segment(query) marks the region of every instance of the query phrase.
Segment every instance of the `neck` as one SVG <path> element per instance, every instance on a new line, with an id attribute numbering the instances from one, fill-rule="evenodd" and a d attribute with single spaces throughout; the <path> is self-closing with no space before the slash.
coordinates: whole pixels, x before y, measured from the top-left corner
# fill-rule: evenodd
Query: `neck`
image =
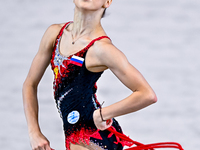
<path id="1" fill-rule="evenodd" d="M 91 34 L 101 29 L 102 29 L 101 22 L 100 24 L 101 17 L 96 17 L 101 15 L 98 15 L 99 12 L 85 11 L 81 11 L 77 8 L 75 8 L 74 19 L 73 27 L 71 31 L 74 37 L 75 38 L 81 36 L 85 34 Z"/>

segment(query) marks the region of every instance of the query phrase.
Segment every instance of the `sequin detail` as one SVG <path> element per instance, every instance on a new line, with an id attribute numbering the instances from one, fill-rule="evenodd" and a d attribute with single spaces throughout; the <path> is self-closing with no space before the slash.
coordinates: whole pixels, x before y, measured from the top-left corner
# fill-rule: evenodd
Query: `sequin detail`
<path id="1" fill-rule="evenodd" d="M 57 102 L 57 105 L 58 111 L 60 114 L 60 115 L 62 119 L 61 106 L 60 108 L 61 104 L 61 103 L 66 95 L 71 91 L 74 89 L 72 88 L 66 92 L 62 95 L 61 94 L 61 98 L 60 96 Z"/>
<path id="2" fill-rule="evenodd" d="M 66 150 L 70 150 L 70 143 L 78 143 L 81 141 L 84 143 L 89 144 L 90 141 L 98 145 L 104 149 L 112 149 L 121 150 L 123 144 L 121 140 L 114 135 L 110 135 L 110 131 L 102 131 L 98 130 L 94 124 L 93 119 L 93 112 L 100 107 L 100 105 L 95 94 L 97 89 L 96 83 L 99 78 L 103 72 L 94 73 L 87 70 L 85 63 L 85 58 L 87 51 L 95 42 L 104 38 L 108 38 L 107 36 L 103 36 L 95 39 L 90 42 L 87 46 L 78 52 L 68 57 L 61 55 L 59 51 L 59 45 L 63 31 L 71 22 L 69 22 L 63 26 L 56 40 L 54 51 L 52 52 L 51 65 L 54 75 L 54 83 L 53 81 L 54 89 L 54 97 L 57 104 L 58 110 L 63 121 L 63 127 L 65 132 L 66 142 Z M 120 127 L 115 119 L 112 126 L 119 132 L 122 132 Z"/>

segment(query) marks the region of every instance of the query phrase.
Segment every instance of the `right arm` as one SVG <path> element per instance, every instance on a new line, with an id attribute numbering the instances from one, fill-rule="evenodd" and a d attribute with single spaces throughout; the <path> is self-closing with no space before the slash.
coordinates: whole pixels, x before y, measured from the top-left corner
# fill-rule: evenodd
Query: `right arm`
<path id="1" fill-rule="evenodd" d="M 38 107 L 37 92 L 37 88 L 40 81 L 46 69 L 50 62 L 52 52 L 56 38 L 61 27 L 60 25 L 51 25 L 47 30 L 44 35 L 41 41 L 39 49 L 31 65 L 29 72 L 25 81 L 23 85 L 23 101 L 25 114 L 28 126 L 28 130 L 31 144 L 33 150 L 51 150 L 48 140 L 46 138 L 41 132 L 38 122 Z"/>

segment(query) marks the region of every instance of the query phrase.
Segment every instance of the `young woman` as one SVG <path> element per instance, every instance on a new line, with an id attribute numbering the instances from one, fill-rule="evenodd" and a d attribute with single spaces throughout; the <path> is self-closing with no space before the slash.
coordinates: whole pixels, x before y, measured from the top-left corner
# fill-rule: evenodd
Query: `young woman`
<path id="1" fill-rule="evenodd" d="M 43 37 L 38 52 L 33 61 L 28 75 L 23 86 L 23 93 L 24 107 L 27 120 L 31 145 L 33 150 L 51 150 L 49 142 L 45 136 L 41 133 L 38 121 L 38 111 L 37 88 L 38 84 L 50 62 L 55 76 L 54 81 L 54 94 L 57 106 L 61 116 L 66 137 L 66 149 L 77 150 L 89 150 L 93 149 L 101 150 L 105 149 L 112 150 L 122 150 L 124 145 L 129 145 L 130 143 L 121 139 L 107 130 L 110 127 L 118 132 L 122 133 L 121 129 L 114 117 L 123 115 L 137 111 L 157 101 L 156 95 L 150 86 L 144 78 L 128 61 L 124 54 L 114 46 L 102 27 L 100 21 L 105 11 L 111 4 L 113 0 L 73 0 L 75 7 L 74 18 L 73 22 L 68 22 L 64 24 L 58 24 L 52 25 L 48 28 Z M 132 91 L 132 94 L 126 98 L 110 106 L 102 108 L 98 102 L 95 95 L 96 89 L 96 82 L 105 69 L 110 69 L 119 80 Z"/>

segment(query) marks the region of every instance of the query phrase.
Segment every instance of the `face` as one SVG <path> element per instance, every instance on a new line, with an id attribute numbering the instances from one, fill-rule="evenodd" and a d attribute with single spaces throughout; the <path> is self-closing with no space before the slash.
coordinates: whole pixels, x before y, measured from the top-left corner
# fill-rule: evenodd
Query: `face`
<path id="1" fill-rule="evenodd" d="M 108 8 L 112 2 L 112 0 L 73 0 L 73 1 L 77 8 L 81 9 L 90 10 L 94 10 L 92 11 L 104 8 Z"/>

